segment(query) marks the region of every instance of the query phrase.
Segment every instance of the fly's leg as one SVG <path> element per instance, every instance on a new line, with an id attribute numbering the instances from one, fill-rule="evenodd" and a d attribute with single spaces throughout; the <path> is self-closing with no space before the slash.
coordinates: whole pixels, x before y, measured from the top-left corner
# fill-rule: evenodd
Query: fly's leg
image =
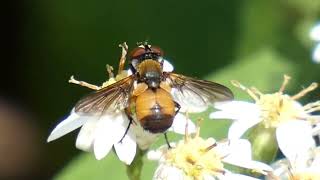
<path id="1" fill-rule="evenodd" d="M 71 76 L 68 82 L 71 83 L 76 84 L 81 86 L 86 87 L 90 89 L 97 90 L 101 89 L 101 87 L 82 81 L 79 81 L 75 79 L 74 80 L 74 76 Z"/>
<path id="2" fill-rule="evenodd" d="M 126 42 L 123 43 L 118 46 L 122 48 L 122 53 L 120 59 L 118 71 L 118 74 L 121 74 L 122 70 L 123 72 L 125 61 L 126 61 L 126 57 L 128 49 L 128 47 L 126 43 Z"/>
<path id="3" fill-rule="evenodd" d="M 167 133 L 165 132 L 164 134 L 166 143 L 167 143 L 169 149 L 171 149 L 172 148 L 168 140 Z"/>
<path id="4" fill-rule="evenodd" d="M 171 149 L 172 148 L 170 144 L 168 139 L 167 132 L 164 133 L 166 144 L 167 144 L 169 149 Z M 181 108 L 181 107 L 178 103 L 174 101 L 175 105 L 175 106 L 177 109 L 175 113 L 175 115 L 178 113 Z"/>
<path id="5" fill-rule="evenodd" d="M 180 104 L 178 104 L 178 103 L 174 101 L 175 106 L 177 109 L 175 113 L 175 115 L 179 112 L 181 108 Z"/>
<path id="6" fill-rule="evenodd" d="M 126 129 L 124 134 L 120 140 L 119 143 L 123 143 L 122 142 L 128 132 L 130 127 L 133 122 L 134 122 L 130 112 L 129 108 L 127 108 L 126 107 L 125 112 L 129 120 L 129 123 Z"/>
<path id="7" fill-rule="evenodd" d="M 129 120 L 129 123 L 126 129 L 124 134 L 119 142 L 122 143 L 122 141 L 128 132 L 130 128 L 131 124 L 135 124 L 136 126 L 136 123 L 133 119 L 131 109 L 130 110 L 131 106 L 130 106 L 126 108 L 125 109 L 125 113 Z"/>
<path id="8" fill-rule="evenodd" d="M 110 78 L 114 78 L 114 76 L 113 69 L 114 71 L 113 67 L 108 64 L 107 63 L 106 67 L 109 78 L 110 80 Z"/>
<path id="9" fill-rule="evenodd" d="M 75 79 L 74 80 L 74 76 L 71 76 L 68 82 L 71 83 L 79 85 L 85 87 L 90 88 L 88 89 L 98 90 L 102 89 L 102 88 L 107 86 L 109 81 L 106 82 L 101 85 L 103 86 L 98 86 L 88 83 L 84 81 L 79 81 Z M 113 79 L 114 76 L 113 71 L 113 67 L 107 64 L 106 67 L 108 74 L 110 79 Z"/>
<path id="10" fill-rule="evenodd" d="M 74 80 L 74 76 L 71 76 L 68 82 L 71 83 L 76 84 L 81 86 L 86 87 L 93 90 L 99 90 L 105 87 L 114 82 L 114 77 L 113 68 L 113 67 L 107 64 L 106 67 L 109 76 L 109 80 L 111 80 L 112 78 L 113 81 L 111 82 L 108 81 L 104 83 L 100 86 L 98 86 L 88 83 L 84 81 L 79 81 L 75 79 Z M 122 74 L 122 70 L 123 71 L 126 59 L 127 51 L 128 51 L 128 47 L 126 43 L 126 42 L 123 43 L 118 46 L 122 48 L 122 52 L 119 64 L 118 75 Z"/>

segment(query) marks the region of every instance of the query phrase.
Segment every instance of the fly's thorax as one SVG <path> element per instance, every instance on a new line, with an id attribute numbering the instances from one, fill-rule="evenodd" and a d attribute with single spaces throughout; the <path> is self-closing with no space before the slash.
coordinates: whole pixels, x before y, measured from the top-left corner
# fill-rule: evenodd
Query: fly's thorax
<path id="1" fill-rule="evenodd" d="M 171 94 L 164 90 L 160 88 L 154 89 L 149 88 L 137 97 L 136 96 L 135 106 L 136 110 L 135 110 L 137 118 L 140 123 L 144 129 L 149 131 L 153 133 L 158 133 L 166 131 L 172 125 L 175 114 L 175 105 L 172 98 Z"/>
<path id="2" fill-rule="evenodd" d="M 161 64 L 157 61 L 152 59 L 148 59 L 143 61 L 139 64 L 137 69 L 140 76 L 140 81 L 144 82 L 151 88 L 158 88 L 160 84 L 161 80 L 162 72 Z"/>

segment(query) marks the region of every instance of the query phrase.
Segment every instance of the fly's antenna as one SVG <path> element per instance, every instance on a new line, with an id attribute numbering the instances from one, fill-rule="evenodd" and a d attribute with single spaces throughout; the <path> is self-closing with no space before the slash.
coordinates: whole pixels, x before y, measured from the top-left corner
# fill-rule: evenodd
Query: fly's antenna
<path id="1" fill-rule="evenodd" d="M 144 40 L 146 41 L 138 42 L 137 41 L 137 46 L 141 46 L 140 47 L 142 46 L 146 51 L 153 51 L 151 49 L 151 45 L 149 44 L 149 40 Z"/>

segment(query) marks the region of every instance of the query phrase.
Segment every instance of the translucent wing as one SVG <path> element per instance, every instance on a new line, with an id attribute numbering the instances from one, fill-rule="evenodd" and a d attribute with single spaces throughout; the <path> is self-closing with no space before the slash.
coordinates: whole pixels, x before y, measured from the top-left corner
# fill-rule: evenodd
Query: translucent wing
<path id="1" fill-rule="evenodd" d="M 215 103 L 213 102 L 232 100 L 233 98 L 233 94 L 230 89 L 220 84 L 209 81 L 196 79 L 178 74 L 172 73 L 164 73 L 167 81 L 172 88 L 172 94 L 175 101 L 181 105 L 181 111 L 195 112 L 199 112 L 203 111 L 207 109 L 208 105 Z"/>
<path id="2" fill-rule="evenodd" d="M 90 94 L 79 101 L 77 103 L 75 106 L 75 112 L 82 114 L 96 115 L 100 115 L 105 112 L 113 112 L 119 110 L 121 110 L 127 107 L 128 107 L 129 100 L 133 86 L 134 79 L 133 75 L 131 75 L 104 88 Z"/>

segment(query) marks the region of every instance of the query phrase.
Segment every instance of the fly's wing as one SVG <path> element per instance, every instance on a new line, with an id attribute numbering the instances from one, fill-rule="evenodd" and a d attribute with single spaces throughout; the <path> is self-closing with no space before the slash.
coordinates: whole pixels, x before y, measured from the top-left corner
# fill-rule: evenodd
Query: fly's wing
<path id="1" fill-rule="evenodd" d="M 114 112 L 118 110 L 121 110 L 127 107 L 129 102 L 130 97 L 133 86 L 134 79 L 133 75 L 130 76 L 125 78 L 97 91 L 90 94 L 79 101 L 77 103 L 75 106 L 75 112 L 79 114 L 94 115 L 98 115 L 98 116 L 104 113 L 105 112 Z"/>
<path id="2" fill-rule="evenodd" d="M 227 101 L 233 99 L 233 94 L 230 89 L 220 84 L 209 81 L 196 79 L 178 74 L 172 73 L 164 73 L 166 80 L 170 85 L 172 89 L 171 93 L 175 101 L 181 105 L 181 111 L 195 112 L 199 112 L 203 111 L 207 109 L 210 104 L 211 106 L 214 102 L 221 101 Z"/>

